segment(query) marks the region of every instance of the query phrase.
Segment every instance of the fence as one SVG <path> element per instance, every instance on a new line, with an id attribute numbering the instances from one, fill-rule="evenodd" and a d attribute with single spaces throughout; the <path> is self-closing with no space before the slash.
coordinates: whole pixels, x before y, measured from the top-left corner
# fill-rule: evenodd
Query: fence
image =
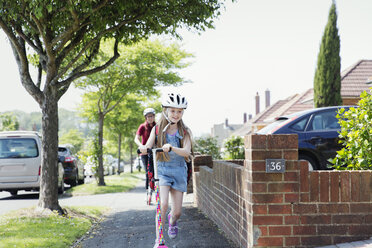
<path id="1" fill-rule="evenodd" d="M 223 230 L 225 234 L 241 247 L 307 247 L 327 245 L 366 239 L 372 237 L 372 171 L 315 171 L 309 172 L 306 162 L 298 161 L 297 140 L 297 135 L 252 135 L 245 138 L 246 154 L 244 162 L 240 161 L 212 161 L 211 156 L 196 156 L 193 162 L 194 170 L 193 192 L 197 206 Z M 271 173 L 266 172 L 266 159 L 285 159 L 285 172 Z"/>

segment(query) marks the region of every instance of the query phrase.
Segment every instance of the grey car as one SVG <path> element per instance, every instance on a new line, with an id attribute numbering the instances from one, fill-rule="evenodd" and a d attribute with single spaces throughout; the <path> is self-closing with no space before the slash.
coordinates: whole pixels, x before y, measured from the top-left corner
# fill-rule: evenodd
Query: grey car
<path id="1" fill-rule="evenodd" d="M 40 187 L 41 157 L 41 138 L 37 132 L 27 131 L 14 131 L 10 132 L 0 132 L 0 191 L 8 191 L 12 195 L 17 195 L 19 190 L 32 191 L 38 191 Z M 63 193 L 64 189 L 64 171 L 61 163 L 55 163 L 58 167 L 58 189 L 59 193 Z"/>

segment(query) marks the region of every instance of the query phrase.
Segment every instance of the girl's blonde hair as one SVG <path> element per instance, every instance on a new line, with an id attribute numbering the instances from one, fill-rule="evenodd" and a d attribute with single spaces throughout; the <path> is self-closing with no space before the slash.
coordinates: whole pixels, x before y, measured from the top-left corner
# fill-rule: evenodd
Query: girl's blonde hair
<path id="1" fill-rule="evenodd" d="M 166 115 L 166 109 L 168 108 L 163 108 L 164 113 L 162 114 L 160 120 L 157 125 L 158 125 L 158 130 L 156 146 L 157 148 L 161 148 L 163 145 L 167 143 L 166 140 L 166 132 L 163 132 L 163 131 L 165 127 L 169 123 L 167 119 L 165 118 L 164 114 Z M 181 119 L 181 120 L 178 121 L 177 125 L 179 134 L 184 138 L 180 140 L 180 147 L 183 147 L 184 141 L 186 137 L 190 138 L 191 143 L 192 139 L 191 134 L 189 130 Z M 167 153 L 158 153 L 156 158 L 160 161 L 169 161 L 169 154 Z M 189 161 L 190 157 L 185 157 L 185 161 Z"/>

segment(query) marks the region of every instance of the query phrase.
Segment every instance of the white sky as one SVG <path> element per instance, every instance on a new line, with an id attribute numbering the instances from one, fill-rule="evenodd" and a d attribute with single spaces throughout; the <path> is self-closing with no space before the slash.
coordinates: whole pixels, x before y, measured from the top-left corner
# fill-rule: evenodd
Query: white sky
<path id="1" fill-rule="evenodd" d="M 193 82 L 176 89 L 187 97 L 189 104 L 184 116 L 185 123 L 191 128 L 195 136 L 210 132 L 211 127 L 215 124 L 223 123 L 227 117 L 230 124 L 238 124 L 243 122 L 243 113 L 255 114 L 254 97 L 257 91 L 261 98 L 261 111 L 264 107 L 264 91 L 268 88 L 271 92 L 271 103 L 311 88 L 316 65 L 320 42 L 328 17 L 332 0 L 239 0 L 235 3 L 226 2 L 226 10 L 216 22 L 216 28 L 198 35 L 190 32 L 183 32 L 183 48 L 195 55 L 193 65 L 182 71 L 180 75 Z M 362 59 L 372 59 L 372 22 L 369 16 L 372 11 L 372 0 L 337 0 L 338 25 L 341 42 L 341 65 L 342 71 Z M 39 111 L 39 107 L 35 101 L 25 90 L 20 83 L 18 71 L 10 46 L 2 31 L 0 31 L 0 71 L 2 78 L 0 86 L 0 112 L 10 110 Z M 72 110 L 80 100 L 78 91 L 71 87 L 60 101 L 58 106 Z M 165 88 L 164 93 L 174 89 Z"/>

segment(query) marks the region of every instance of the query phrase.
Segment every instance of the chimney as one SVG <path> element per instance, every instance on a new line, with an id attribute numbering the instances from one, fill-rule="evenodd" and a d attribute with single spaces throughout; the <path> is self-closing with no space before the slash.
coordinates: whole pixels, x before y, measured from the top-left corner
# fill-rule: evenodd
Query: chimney
<path id="1" fill-rule="evenodd" d="M 260 100 L 258 92 L 257 92 L 255 97 L 256 109 L 256 116 L 260 111 Z"/>
<path id="2" fill-rule="evenodd" d="M 228 127 L 228 118 L 226 118 L 225 121 L 225 126 Z"/>
<path id="3" fill-rule="evenodd" d="M 252 118 L 252 114 L 249 114 L 248 119 L 251 120 Z"/>
<path id="4" fill-rule="evenodd" d="M 245 124 L 247 121 L 247 113 L 244 113 L 243 116 L 243 123 Z"/>
<path id="5" fill-rule="evenodd" d="M 266 89 L 265 94 L 265 108 L 266 108 L 270 106 L 270 93 L 269 89 Z"/>

